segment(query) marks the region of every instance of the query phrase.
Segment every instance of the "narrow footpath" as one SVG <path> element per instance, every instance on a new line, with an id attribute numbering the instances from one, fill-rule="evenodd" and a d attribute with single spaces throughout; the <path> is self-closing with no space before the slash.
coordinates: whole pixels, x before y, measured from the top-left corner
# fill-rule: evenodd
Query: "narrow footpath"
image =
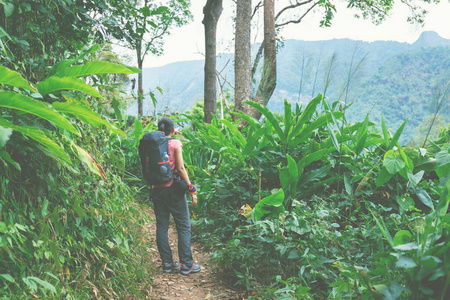
<path id="1" fill-rule="evenodd" d="M 201 266 L 202 270 L 198 273 L 192 274 L 186 276 L 179 273 L 171 273 L 167 274 L 163 272 L 160 266 L 161 264 L 157 248 L 155 235 L 156 231 L 156 223 L 153 210 L 149 209 L 147 213 L 151 216 L 152 221 L 145 226 L 150 234 L 152 245 L 151 251 L 154 268 L 157 270 L 154 275 L 153 284 L 150 291 L 151 299 L 159 299 L 163 300 L 176 299 L 193 299 L 197 300 L 202 299 L 243 299 L 242 294 L 229 288 L 225 284 L 214 271 L 210 264 L 210 254 L 202 248 L 200 244 L 192 243 L 192 252 L 194 261 Z M 177 234 L 172 216 L 169 231 L 169 240 L 175 261 L 178 259 L 177 242 Z"/>

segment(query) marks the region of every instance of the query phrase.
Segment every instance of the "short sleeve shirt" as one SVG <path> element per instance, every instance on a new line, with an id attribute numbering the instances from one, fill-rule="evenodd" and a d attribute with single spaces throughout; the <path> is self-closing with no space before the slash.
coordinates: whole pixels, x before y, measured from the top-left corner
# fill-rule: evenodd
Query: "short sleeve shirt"
<path id="1" fill-rule="evenodd" d="M 172 139 L 168 141 L 168 152 L 170 167 L 172 172 L 174 172 L 175 168 L 175 150 L 182 146 L 182 144 L 179 140 L 175 139 Z M 152 188 L 157 188 L 168 187 L 172 185 L 172 180 L 162 185 L 153 185 Z"/>

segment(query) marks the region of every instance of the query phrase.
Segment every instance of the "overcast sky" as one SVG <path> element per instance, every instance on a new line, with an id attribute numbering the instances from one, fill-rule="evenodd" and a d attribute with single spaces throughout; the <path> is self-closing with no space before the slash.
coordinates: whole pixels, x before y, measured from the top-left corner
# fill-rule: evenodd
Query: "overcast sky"
<path id="1" fill-rule="evenodd" d="M 404 5 L 397 5 L 388 19 L 384 21 L 382 25 L 375 26 L 368 20 L 357 19 L 353 18 L 354 13 L 346 8 L 341 2 L 336 3 L 337 12 L 330 28 L 319 28 L 320 15 L 309 15 L 299 24 L 287 25 L 282 32 L 282 36 L 286 39 L 294 39 L 310 41 L 325 40 L 337 38 L 347 38 L 366 41 L 385 40 L 392 40 L 402 42 L 413 43 L 423 31 L 435 31 L 442 37 L 450 40 L 450 0 L 441 0 L 440 4 L 428 6 L 429 13 L 425 19 L 425 26 L 407 24 L 408 8 Z M 144 67 L 155 67 L 178 61 L 203 59 L 204 45 L 204 28 L 202 22 L 203 16 L 202 9 L 207 0 L 191 0 L 191 8 L 194 18 L 191 23 L 180 28 L 173 30 L 171 35 L 165 38 L 164 55 L 159 57 L 148 56 L 144 63 Z M 218 25 L 218 52 L 232 52 L 234 47 L 232 40 L 233 36 L 232 17 L 234 13 L 234 3 L 230 0 L 223 0 L 224 9 Z M 279 4 L 281 0 L 277 0 L 275 4 Z M 257 37 L 256 42 L 260 42 Z"/>

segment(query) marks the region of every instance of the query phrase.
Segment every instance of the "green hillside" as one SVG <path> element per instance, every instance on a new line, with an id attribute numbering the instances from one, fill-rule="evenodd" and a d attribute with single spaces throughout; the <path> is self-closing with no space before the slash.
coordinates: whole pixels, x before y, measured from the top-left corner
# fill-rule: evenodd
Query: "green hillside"
<path id="1" fill-rule="evenodd" d="M 434 47 L 400 54 L 386 61 L 374 75 L 362 85 L 356 89 L 353 107 L 349 111 L 349 117 L 353 120 L 362 120 L 366 114 L 370 113 L 371 117 L 376 123 L 381 124 L 381 112 L 389 123 L 391 128 L 398 128 L 403 121 L 408 118 L 403 137 L 413 137 L 417 134 L 416 130 L 427 116 L 434 113 L 433 98 L 433 90 L 438 82 L 450 79 L 450 47 Z M 450 113 L 447 109 L 440 112 L 447 124 L 450 120 Z"/>

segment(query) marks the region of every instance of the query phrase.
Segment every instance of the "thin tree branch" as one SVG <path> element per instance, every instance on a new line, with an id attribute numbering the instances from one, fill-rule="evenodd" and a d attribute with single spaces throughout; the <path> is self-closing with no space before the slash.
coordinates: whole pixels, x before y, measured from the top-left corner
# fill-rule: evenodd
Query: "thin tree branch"
<path id="1" fill-rule="evenodd" d="M 235 87 L 228 81 L 227 80 L 220 72 L 216 70 L 216 73 L 229 85 L 230 85 L 231 88 L 235 89 Z"/>
<path id="2" fill-rule="evenodd" d="M 263 41 L 260 46 L 256 55 L 255 58 L 252 68 L 252 78 L 255 74 L 258 66 L 263 53 L 264 47 L 264 41 Z M 275 21 L 286 11 L 290 9 L 296 8 L 300 6 L 305 5 L 312 2 L 314 0 L 305 0 L 307 1 L 299 2 L 297 1 L 296 3 L 286 7 L 285 7 L 279 11 L 275 17 Z M 306 11 L 304 15 L 297 20 L 291 20 L 281 24 L 276 24 L 275 27 L 280 27 L 286 25 L 290 23 L 300 23 L 301 21 L 318 3 L 316 2 Z"/>
<path id="3" fill-rule="evenodd" d="M 220 72 L 221 73 L 224 71 L 231 59 L 229 59 L 224 66 Z"/>
<path id="4" fill-rule="evenodd" d="M 259 8 L 263 6 L 262 1 L 260 1 L 255 7 L 251 17 L 252 20 L 253 18 L 257 12 Z"/>
<path id="5" fill-rule="evenodd" d="M 275 17 L 275 20 L 277 20 L 281 15 L 282 14 L 286 11 L 290 9 L 292 9 L 309 3 L 313 1 L 314 0 L 308 0 L 303 2 L 299 2 L 297 1 L 296 3 L 289 6 L 287 6 L 280 10 Z"/>
<path id="6" fill-rule="evenodd" d="M 142 59 L 143 61 L 148 52 L 150 48 L 150 47 L 156 39 L 161 38 L 168 30 L 170 26 L 168 25 L 170 24 L 166 24 L 166 26 L 161 32 L 161 33 L 152 37 L 149 43 L 146 44 L 146 49 L 143 55 L 142 54 Z"/>
<path id="7" fill-rule="evenodd" d="M 283 23 L 277 24 L 275 25 L 276 29 L 278 27 L 284 26 L 288 24 L 296 24 L 300 23 L 305 16 L 317 5 L 318 5 L 318 2 L 315 2 L 301 17 L 296 20 L 290 20 Z"/>
<path id="8" fill-rule="evenodd" d="M 226 82 L 225 79 L 223 84 L 221 84 L 218 76 L 216 76 L 216 80 L 218 87 L 219 87 L 222 100 L 221 103 L 224 103 L 226 107 L 230 112 L 232 111 L 228 105 L 226 101 L 226 99 L 223 92 L 223 86 L 224 86 Z M 223 111 L 222 109 L 221 114 L 222 120 L 223 118 Z M 218 74 L 220 74 L 219 72 Z"/>

